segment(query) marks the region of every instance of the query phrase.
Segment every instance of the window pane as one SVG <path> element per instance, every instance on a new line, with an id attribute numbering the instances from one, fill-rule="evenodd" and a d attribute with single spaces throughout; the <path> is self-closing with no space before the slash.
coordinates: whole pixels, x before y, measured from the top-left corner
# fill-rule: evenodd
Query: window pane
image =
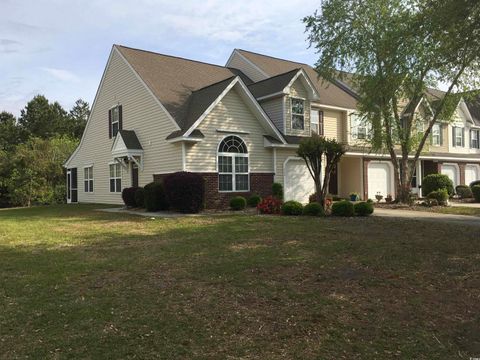
<path id="1" fill-rule="evenodd" d="M 114 177 L 114 166 L 112 163 L 110 166 L 109 164 L 110 170 L 110 178 Z"/>
<path id="2" fill-rule="evenodd" d="M 115 180 L 116 184 L 116 192 L 121 192 L 121 179 L 117 179 Z"/>
<path id="3" fill-rule="evenodd" d="M 248 190 L 248 182 L 249 176 L 247 175 L 236 175 L 236 190 L 239 191 L 244 191 Z"/>
<path id="4" fill-rule="evenodd" d="M 319 111 L 317 110 L 311 110 L 311 122 L 313 127 L 313 124 L 318 124 L 319 122 Z"/>
<path id="5" fill-rule="evenodd" d="M 118 106 L 112 109 L 112 122 L 118 122 L 119 120 L 119 108 Z"/>
<path id="6" fill-rule="evenodd" d="M 89 191 L 92 192 L 93 192 L 93 180 L 89 180 L 89 188 L 90 186 Z"/>
<path id="7" fill-rule="evenodd" d="M 248 158 L 246 157 L 236 157 L 235 160 L 235 172 L 238 173 L 247 173 L 248 171 Z"/>
<path id="8" fill-rule="evenodd" d="M 110 179 L 110 192 L 115 192 L 115 181 L 114 179 Z"/>
<path id="9" fill-rule="evenodd" d="M 219 177 L 219 190 L 222 191 L 231 191 L 233 190 L 232 181 L 232 175 L 228 175 L 220 174 Z"/>
<path id="10" fill-rule="evenodd" d="M 303 130 L 304 128 L 304 119 L 302 115 L 292 115 L 292 128 L 294 129 L 298 129 Z"/>
<path id="11" fill-rule="evenodd" d="M 218 165 L 219 172 L 224 173 L 231 173 L 232 171 L 232 157 L 228 156 L 219 156 L 218 160 L 219 162 L 219 167 Z"/>
<path id="12" fill-rule="evenodd" d="M 112 126 L 112 135 L 115 136 L 117 135 L 119 128 L 119 123 L 117 122 L 115 123 L 113 123 Z"/>
<path id="13" fill-rule="evenodd" d="M 295 114 L 304 114 L 304 101 L 300 99 L 292 99 L 292 113 Z"/>
<path id="14" fill-rule="evenodd" d="M 121 169 L 120 164 L 116 164 L 115 167 L 115 177 L 121 177 Z"/>
<path id="15" fill-rule="evenodd" d="M 84 192 L 89 192 L 88 185 L 88 181 L 85 181 L 84 184 Z"/>
<path id="16" fill-rule="evenodd" d="M 317 124 L 312 123 L 311 126 L 311 130 L 316 133 L 316 134 L 321 135 L 319 132 L 319 125 Z"/>
<path id="17" fill-rule="evenodd" d="M 90 168 L 84 168 L 84 179 L 88 179 L 89 178 L 88 173 L 88 169 Z"/>

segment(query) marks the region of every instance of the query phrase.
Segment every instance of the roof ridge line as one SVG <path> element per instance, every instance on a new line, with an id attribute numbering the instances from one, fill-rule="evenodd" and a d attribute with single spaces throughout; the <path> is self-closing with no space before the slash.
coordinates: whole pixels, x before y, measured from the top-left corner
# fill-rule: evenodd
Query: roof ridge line
<path id="1" fill-rule="evenodd" d="M 156 55 L 183 60 L 202 64 L 212 66 L 219 67 L 225 69 L 230 70 L 228 67 L 221 65 L 210 63 L 203 61 L 185 58 L 185 57 L 178 56 L 165 54 L 149 50 L 141 49 L 118 44 L 114 44 L 115 47 L 130 49 L 131 50 L 144 52 Z"/>
<path id="2" fill-rule="evenodd" d="M 296 61 L 290 60 L 285 59 L 269 55 L 262 54 L 260 53 L 242 49 L 235 48 L 237 49 L 234 50 L 241 51 L 253 54 L 278 60 L 292 63 L 309 66 L 312 67 L 312 65 Z"/>
<path id="3" fill-rule="evenodd" d="M 286 72 L 278 74 L 274 76 L 269 77 L 265 79 L 261 80 L 257 82 L 255 82 L 247 86 L 248 87 L 253 86 L 260 83 L 273 79 L 277 77 L 283 76 L 291 72 L 297 72 L 304 69 L 300 68 L 297 68 Z"/>
<path id="4" fill-rule="evenodd" d="M 240 76 L 235 75 L 233 76 L 232 76 L 223 80 L 218 81 L 214 83 L 210 84 L 206 86 L 193 91 L 192 90 L 192 94 L 193 94 L 199 91 L 203 90 L 212 86 L 214 86 L 226 81 L 229 80 L 233 81 L 234 77 L 235 78 Z"/>

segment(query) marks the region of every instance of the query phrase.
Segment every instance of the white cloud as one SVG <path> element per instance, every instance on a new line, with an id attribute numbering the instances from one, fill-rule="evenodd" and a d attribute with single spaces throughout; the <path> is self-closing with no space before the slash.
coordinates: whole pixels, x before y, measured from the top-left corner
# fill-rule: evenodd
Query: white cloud
<path id="1" fill-rule="evenodd" d="M 56 79 L 61 81 L 70 82 L 76 82 L 80 81 L 80 78 L 73 73 L 67 70 L 63 69 L 52 68 L 46 67 L 41 68 L 41 69 L 49 74 Z"/>

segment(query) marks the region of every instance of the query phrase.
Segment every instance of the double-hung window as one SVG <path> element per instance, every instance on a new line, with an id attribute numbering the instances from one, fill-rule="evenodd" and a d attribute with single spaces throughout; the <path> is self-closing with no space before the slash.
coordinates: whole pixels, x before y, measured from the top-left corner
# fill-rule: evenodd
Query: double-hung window
<path id="1" fill-rule="evenodd" d="M 118 162 L 114 164 L 110 164 L 109 166 L 110 174 L 109 182 L 110 192 L 121 192 L 121 175 L 122 177 L 121 170 L 121 166 Z"/>
<path id="2" fill-rule="evenodd" d="M 116 136 L 119 130 L 122 130 L 122 107 L 121 105 L 117 105 L 109 110 L 109 137 L 111 138 Z"/>
<path id="3" fill-rule="evenodd" d="M 324 116 L 323 111 L 315 110 L 311 110 L 311 131 L 321 136 L 325 135 L 324 134 Z"/>
<path id="4" fill-rule="evenodd" d="M 218 161 L 219 191 L 227 192 L 242 191 L 249 191 L 249 159 L 246 145 L 243 140 L 235 136 L 227 136 L 220 144 L 218 150 Z"/>
<path id="5" fill-rule="evenodd" d="M 476 130 L 472 129 L 471 131 L 470 129 L 470 147 L 475 149 L 479 149 L 480 147 L 480 130 Z"/>
<path id="6" fill-rule="evenodd" d="M 84 192 L 89 193 L 87 192 L 91 192 L 95 191 L 93 189 L 94 184 L 93 179 L 93 166 L 88 166 L 90 167 L 84 167 Z"/>
<path id="7" fill-rule="evenodd" d="M 462 127 L 454 127 L 452 128 L 453 132 L 453 146 L 456 147 L 463 147 L 464 145 L 464 128 Z"/>
<path id="8" fill-rule="evenodd" d="M 441 146 L 442 144 L 441 132 L 441 128 L 440 124 L 434 124 L 432 128 L 432 145 L 435 146 Z"/>
<path id="9" fill-rule="evenodd" d="M 304 130 L 305 106 L 305 102 L 303 99 L 293 98 L 291 100 L 292 123 L 292 129 L 300 130 Z"/>
<path id="10" fill-rule="evenodd" d="M 357 114 L 353 113 L 350 116 L 350 120 L 351 124 L 350 125 L 351 135 L 352 139 L 355 139 L 364 140 L 368 138 L 368 131 L 366 122 Z"/>

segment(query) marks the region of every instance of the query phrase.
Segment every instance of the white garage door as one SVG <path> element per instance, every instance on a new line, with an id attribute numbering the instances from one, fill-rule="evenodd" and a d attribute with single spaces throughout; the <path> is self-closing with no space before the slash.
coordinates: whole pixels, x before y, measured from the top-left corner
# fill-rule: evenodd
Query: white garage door
<path id="1" fill-rule="evenodd" d="M 475 181 L 480 179 L 480 175 L 479 166 L 475 165 L 466 165 L 465 170 L 465 185 L 470 185 L 471 182 Z"/>
<path id="2" fill-rule="evenodd" d="M 446 175 L 452 180 L 454 187 L 458 185 L 458 172 L 456 166 L 452 165 L 444 164 L 442 164 L 441 169 L 441 174 L 442 174 Z"/>
<path id="3" fill-rule="evenodd" d="M 391 169 L 388 163 L 371 162 L 368 166 L 368 198 L 375 199 L 375 195 L 380 194 L 385 198 L 389 194 L 393 196 L 392 185 L 391 186 L 392 178 Z"/>
<path id="4" fill-rule="evenodd" d="M 314 182 L 304 161 L 302 160 L 291 159 L 286 162 L 284 178 L 284 197 L 286 201 L 291 200 L 295 200 L 304 203 L 308 203 L 309 196 L 315 192 Z"/>

